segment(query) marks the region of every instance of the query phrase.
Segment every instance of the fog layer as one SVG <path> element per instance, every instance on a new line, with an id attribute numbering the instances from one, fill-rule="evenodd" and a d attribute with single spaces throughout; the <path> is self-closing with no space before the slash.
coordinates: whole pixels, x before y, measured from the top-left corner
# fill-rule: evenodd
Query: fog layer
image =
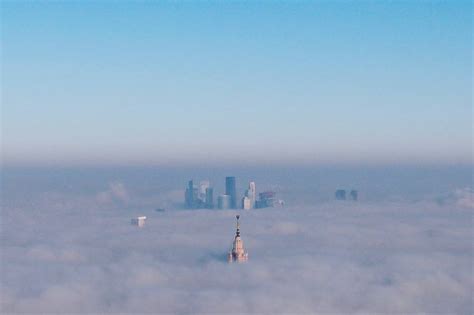
<path id="1" fill-rule="evenodd" d="M 1 301 L 2 311 L 9 313 L 119 313 L 320 313 L 335 312 L 472 313 L 472 227 L 473 195 L 468 174 L 432 175 L 411 171 L 410 175 L 380 181 L 380 187 L 371 179 L 381 177 L 367 172 L 365 185 L 358 175 L 349 176 L 335 172 L 326 172 L 327 186 L 320 176 L 317 190 L 305 175 L 288 171 L 257 175 L 257 190 L 273 187 L 286 202 L 286 207 L 245 211 L 226 210 L 183 210 L 182 203 L 186 175 L 179 172 L 162 172 L 155 176 L 147 176 L 137 171 L 98 172 L 95 176 L 79 171 L 17 171 L 3 174 Z M 235 216 L 241 213 L 241 233 L 250 260 L 244 264 L 228 264 L 225 258 L 235 232 Z M 357 202 L 332 200 L 333 190 L 339 186 L 359 189 L 362 198 Z M 215 187 L 222 189 L 225 171 L 208 174 Z M 145 214 L 148 218 L 143 229 L 130 225 L 130 218 Z M 240 189 L 253 177 L 237 172 Z M 429 183 L 418 187 L 413 181 Z M 158 207 L 166 207 L 164 212 L 154 211 Z"/>

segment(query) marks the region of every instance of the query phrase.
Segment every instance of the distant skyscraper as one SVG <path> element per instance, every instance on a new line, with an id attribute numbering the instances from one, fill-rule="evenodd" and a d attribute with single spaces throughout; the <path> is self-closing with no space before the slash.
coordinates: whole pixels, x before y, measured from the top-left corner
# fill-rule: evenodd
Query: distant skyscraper
<path id="1" fill-rule="evenodd" d="M 203 180 L 205 181 L 200 181 L 199 188 L 199 199 L 201 199 L 205 204 L 206 202 L 206 189 L 210 187 L 210 182 L 207 180 Z"/>
<path id="2" fill-rule="evenodd" d="M 185 204 L 187 208 L 194 209 L 202 208 L 206 206 L 206 190 L 209 186 L 209 181 L 202 181 L 199 186 L 199 187 L 194 184 L 193 180 L 189 180 L 185 193 Z"/>
<path id="3" fill-rule="evenodd" d="M 251 205 L 251 199 L 249 197 L 245 196 L 242 199 L 242 209 L 248 210 L 252 208 Z"/>
<path id="4" fill-rule="evenodd" d="M 213 192 L 213 188 L 209 187 L 207 188 L 206 189 L 206 208 L 212 209 L 213 208 L 214 208 Z"/>
<path id="5" fill-rule="evenodd" d="M 251 208 L 253 208 L 255 207 L 256 199 L 256 187 L 255 182 L 251 181 L 249 184 L 249 188 L 246 190 L 245 195 L 247 197 L 250 199 Z"/>
<path id="6" fill-rule="evenodd" d="M 235 177 L 226 177 L 226 195 L 229 195 L 231 199 L 230 204 L 230 208 L 234 209 L 237 208 L 237 200 L 236 185 L 236 181 Z"/>
<path id="7" fill-rule="evenodd" d="M 229 195 L 223 194 L 225 195 L 219 195 L 218 200 L 218 208 L 221 209 L 227 209 L 231 208 L 231 196 Z"/>
<path id="8" fill-rule="evenodd" d="M 346 191 L 342 189 L 338 189 L 335 193 L 335 196 L 336 200 L 346 200 Z"/>
<path id="9" fill-rule="evenodd" d="M 351 190 L 350 195 L 352 199 L 352 200 L 357 201 L 358 199 L 358 191 L 356 190 Z"/>
<path id="10" fill-rule="evenodd" d="M 259 194 L 259 199 L 256 203 L 256 208 L 263 208 L 270 207 L 274 207 L 277 201 L 276 198 L 276 192 L 272 191 L 266 191 Z"/>
<path id="11" fill-rule="evenodd" d="M 228 253 L 228 261 L 229 263 L 234 262 L 244 262 L 248 260 L 248 253 L 246 252 L 245 251 L 244 247 L 243 242 L 240 235 L 240 225 L 239 220 L 240 216 L 238 215 L 236 216 L 237 222 L 236 234 L 234 238 L 232 250 Z"/>
<path id="12" fill-rule="evenodd" d="M 193 180 L 189 180 L 191 181 L 188 181 L 188 185 L 185 192 L 185 203 L 187 208 L 193 208 L 194 206 L 194 187 Z"/>

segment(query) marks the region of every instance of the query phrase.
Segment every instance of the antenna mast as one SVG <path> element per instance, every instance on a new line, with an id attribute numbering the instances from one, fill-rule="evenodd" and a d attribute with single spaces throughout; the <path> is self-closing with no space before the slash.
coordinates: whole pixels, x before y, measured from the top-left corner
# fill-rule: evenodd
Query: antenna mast
<path id="1" fill-rule="evenodd" d="M 240 215 L 236 215 L 237 222 L 236 223 L 236 236 L 240 237 L 240 225 L 239 221 Z"/>

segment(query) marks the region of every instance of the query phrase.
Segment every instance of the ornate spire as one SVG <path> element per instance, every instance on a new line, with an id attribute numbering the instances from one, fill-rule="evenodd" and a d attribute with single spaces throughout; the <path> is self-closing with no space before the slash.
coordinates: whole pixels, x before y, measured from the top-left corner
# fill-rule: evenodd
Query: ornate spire
<path id="1" fill-rule="evenodd" d="M 228 261 L 231 262 L 242 262 L 247 261 L 248 257 L 248 253 L 246 251 L 245 253 L 243 242 L 240 235 L 240 225 L 239 218 L 240 220 L 240 215 L 236 215 L 236 234 L 234 238 L 232 250 L 228 253 Z"/>

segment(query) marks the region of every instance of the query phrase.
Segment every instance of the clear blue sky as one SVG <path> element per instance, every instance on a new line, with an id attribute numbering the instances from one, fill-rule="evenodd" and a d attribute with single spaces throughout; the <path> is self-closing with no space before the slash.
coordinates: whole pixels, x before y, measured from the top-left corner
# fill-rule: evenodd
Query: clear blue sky
<path id="1" fill-rule="evenodd" d="M 55 2 L 38 2 L 2 1 L 2 139 L 4 164 L 62 164 L 128 164 L 205 162 L 272 163 L 471 163 L 472 133 L 472 6 L 471 1 L 341 2 L 234 2 L 214 1 L 177 3 L 141 1 L 116 3 L 111 1 Z"/>

